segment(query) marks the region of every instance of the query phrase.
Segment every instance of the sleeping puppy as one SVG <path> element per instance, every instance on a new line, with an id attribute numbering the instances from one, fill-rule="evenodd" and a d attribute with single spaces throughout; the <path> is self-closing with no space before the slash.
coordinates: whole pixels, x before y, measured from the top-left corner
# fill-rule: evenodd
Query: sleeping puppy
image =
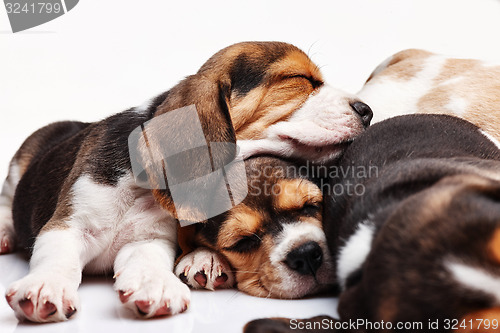
<path id="1" fill-rule="evenodd" d="M 182 258 L 176 268 L 176 274 L 191 287 L 211 289 L 229 287 L 236 281 L 238 289 L 254 296 L 280 298 L 297 298 L 320 291 L 333 284 L 332 275 L 333 264 L 326 245 L 326 237 L 322 228 L 322 194 L 320 188 L 312 181 L 308 179 L 309 174 L 301 174 L 305 169 L 286 161 L 271 157 L 255 157 L 246 161 L 248 188 L 248 195 L 241 203 L 229 211 L 210 219 L 205 223 L 196 224 L 194 252 Z"/>
<path id="2" fill-rule="evenodd" d="M 336 158 L 350 141 L 368 125 L 371 118 L 371 110 L 356 98 L 325 85 L 318 69 L 303 52 L 290 44 L 273 42 L 247 42 L 233 45 L 218 52 L 205 63 L 196 74 L 188 77 L 170 90 L 138 107 L 133 108 L 95 123 L 65 122 L 52 124 L 39 130 L 27 139 L 13 158 L 0 198 L 0 253 L 10 253 L 17 246 L 30 252 L 30 274 L 7 288 L 6 297 L 18 318 L 37 322 L 60 321 L 70 318 L 79 308 L 77 289 L 81 281 L 82 272 L 102 273 L 114 270 L 116 281 L 114 287 L 126 307 L 145 318 L 179 313 L 187 309 L 190 297 L 189 289 L 172 273 L 177 243 L 176 234 L 179 210 L 196 212 L 196 207 L 175 207 L 168 188 L 154 187 L 162 180 L 157 177 L 170 166 L 163 161 L 160 142 L 145 134 L 132 145 L 143 161 L 146 174 L 141 176 L 149 181 L 150 189 L 139 186 L 141 182 L 132 171 L 128 142 L 129 136 L 135 129 L 145 129 L 145 123 L 156 120 L 155 131 L 173 133 L 170 145 L 175 147 L 187 144 L 175 136 L 176 122 L 162 123 L 163 116 L 173 110 L 194 105 L 207 143 L 240 143 L 242 157 L 263 153 L 316 161 L 320 163 Z M 238 154 L 232 147 L 211 151 L 210 160 L 213 169 L 222 168 Z M 185 167 L 196 176 L 201 172 L 196 155 Z M 203 179 L 195 177 L 200 186 L 204 186 Z M 190 127 L 176 130 L 191 131 Z"/>
<path id="3" fill-rule="evenodd" d="M 428 331 L 430 323 L 438 323 L 431 329 L 442 332 L 465 325 L 470 328 L 463 331 L 479 331 L 487 326 L 478 319 L 499 319 L 500 259 L 499 255 L 500 225 L 500 147 L 475 126 L 461 119 L 444 115 L 409 115 L 390 119 L 372 126 L 351 145 L 336 167 L 344 172 L 344 176 L 333 178 L 330 184 L 330 194 L 325 199 L 324 224 L 330 249 L 336 263 L 336 277 L 341 289 L 338 310 L 341 322 L 321 317 L 303 321 L 302 327 L 340 328 L 347 332 Z M 290 325 L 298 323 L 282 319 L 277 321 L 255 321 L 248 325 L 246 332 L 293 332 Z M 421 322 L 423 327 L 411 326 Z"/>
<path id="4" fill-rule="evenodd" d="M 423 322 L 425 326 L 429 320 L 439 320 L 441 331 L 447 331 L 444 320 L 487 318 L 497 311 L 500 301 L 497 290 L 500 285 L 500 261 L 498 257 L 498 234 L 500 227 L 500 145 L 489 138 L 474 125 L 454 117 L 441 115 L 415 115 L 394 118 L 378 124 L 352 144 L 339 165 L 343 169 L 354 166 L 357 171 L 373 169 L 365 173 L 334 180 L 331 184 L 339 184 L 345 189 L 349 183 L 365 190 L 361 195 L 343 193 L 330 196 L 324 216 L 331 248 L 336 257 L 338 281 L 343 290 L 339 302 L 339 315 L 342 320 L 364 318 L 376 322 Z"/>
<path id="5" fill-rule="evenodd" d="M 497 110 L 500 104 L 500 66 L 478 60 L 453 58 L 428 52 L 423 50 L 409 49 L 400 52 L 388 58 L 377 67 L 371 75 L 358 95 L 362 100 L 369 104 L 374 111 L 375 116 L 373 122 L 377 122 L 397 115 L 417 113 L 447 114 L 457 116 L 467 120 L 481 128 L 487 133 L 500 140 L 500 114 Z"/>

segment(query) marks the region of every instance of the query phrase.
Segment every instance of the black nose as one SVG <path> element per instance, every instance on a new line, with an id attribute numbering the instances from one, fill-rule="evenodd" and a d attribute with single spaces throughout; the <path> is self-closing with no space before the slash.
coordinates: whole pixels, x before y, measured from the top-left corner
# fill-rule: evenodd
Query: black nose
<path id="1" fill-rule="evenodd" d="M 360 101 L 355 101 L 357 102 L 353 102 L 349 105 L 354 109 L 354 111 L 360 115 L 362 122 L 364 126 L 365 127 L 369 126 L 373 116 L 373 113 L 370 107 L 366 104 Z"/>
<path id="2" fill-rule="evenodd" d="M 310 241 L 294 249 L 290 252 L 288 254 L 285 261 L 288 266 L 293 270 L 303 275 L 315 275 L 317 271 L 322 264 L 323 254 L 322 250 L 318 243 Z"/>

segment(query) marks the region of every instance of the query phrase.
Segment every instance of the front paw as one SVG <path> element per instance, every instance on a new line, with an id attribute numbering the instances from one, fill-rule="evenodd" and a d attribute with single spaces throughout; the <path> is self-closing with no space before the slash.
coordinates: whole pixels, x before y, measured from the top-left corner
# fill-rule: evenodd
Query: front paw
<path id="1" fill-rule="evenodd" d="M 22 279 L 15 282 L 7 289 L 6 295 L 6 299 L 11 308 L 15 311 L 16 317 L 20 320 L 27 320 L 35 322 L 53 322 L 64 321 L 68 319 L 76 313 L 79 306 L 79 300 L 77 292 L 78 283 L 73 282 L 54 274 L 48 274 L 32 273 Z"/>
<path id="2" fill-rule="evenodd" d="M 159 270 L 155 271 L 136 269 L 130 267 L 126 267 L 119 271 L 115 275 L 116 281 L 113 288 L 118 291 L 120 299 L 124 306 L 134 312 L 138 317 L 145 318 L 173 315 L 186 311 L 190 302 L 190 293 L 189 288 L 176 278 L 172 272 Z"/>
<path id="3" fill-rule="evenodd" d="M 196 289 L 201 289 L 203 288 L 211 290 L 232 288 L 234 284 L 234 276 L 228 263 L 221 255 L 211 250 L 204 248 L 199 248 L 194 251 L 184 256 L 176 266 L 175 273 L 183 282 Z"/>

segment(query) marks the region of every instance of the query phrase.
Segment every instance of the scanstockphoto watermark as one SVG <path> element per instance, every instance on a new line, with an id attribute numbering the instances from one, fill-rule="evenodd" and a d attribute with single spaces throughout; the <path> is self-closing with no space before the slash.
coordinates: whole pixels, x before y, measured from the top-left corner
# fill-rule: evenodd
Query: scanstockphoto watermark
<path id="1" fill-rule="evenodd" d="M 384 321 L 375 322 L 364 319 L 356 319 L 354 320 L 350 319 L 346 321 L 340 321 L 329 318 L 324 318 L 320 320 L 304 320 L 290 319 L 290 330 L 320 330 L 331 331 L 335 330 L 344 331 L 342 330 L 356 331 L 360 330 L 367 331 L 381 331 L 397 329 L 398 330 L 405 330 L 418 331 L 424 329 L 424 323 L 420 322 L 399 322 L 395 323 Z"/>
<path id="2" fill-rule="evenodd" d="M 293 187 L 282 186 L 281 182 L 270 181 L 278 174 L 286 175 L 287 178 L 296 178 L 307 179 L 315 181 L 325 195 L 334 196 L 340 196 L 344 195 L 353 196 L 361 196 L 365 194 L 365 190 L 364 180 L 371 178 L 377 178 L 379 174 L 378 166 L 372 165 L 368 166 L 352 164 L 347 166 L 329 165 L 318 165 L 307 162 L 302 165 L 289 165 L 285 168 L 281 169 L 274 166 L 266 165 L 253 172 L 252 177 L 249 182 L 249 191 L 248 195 L 257 196 L 264 195 L 268 196 L 273 195 L 283 194 L 283 191 L 295 191 Z"/>
<path id="3" fill-rule="evenodd" d="M 377 321 L 372 321 L 365 319 L 350 319 L 345 321 L 341 321 L 329 318 L 302 320 L 294 319 L 290 319 L 290 330 L 321 330 L 330 331 L 337 330 L 342 331 L 346 330 L 353 331 L 383 331 L 394 330 L 399 331 L 403 330 L 416 332 L 421 331 L 427 332 L 432 331 L 441 331 L 460 330 L 472 332 L 496 332 L 500 326 L 499 319 L 493 318 L 486 318 L 464 319 L 460 320 L 456 319 L 429 319 L 426 321 L 411 321 L 401 322 Z"/>

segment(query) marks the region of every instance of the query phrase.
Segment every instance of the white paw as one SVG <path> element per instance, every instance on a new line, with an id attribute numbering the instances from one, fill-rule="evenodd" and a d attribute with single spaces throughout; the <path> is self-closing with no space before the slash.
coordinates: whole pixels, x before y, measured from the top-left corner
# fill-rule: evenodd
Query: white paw
<path id="1" fill-rule="evenodd" d="M 7 289 L 6 296 L 7 301 L 19 320 L 27 320 L 35 322 L 51 322 L 64 321 L 70 318 L 78 309 L 80 305 L 77 292 L 78 284 L 60 276 L 50 274 L 32 273 L 22 279 L 15 282 Z"/>
<path id="2" fill-rule="evenodd" d="M 115 274 L 116 282 L 115 280 L 114 288 L 119 294 L 121 302 L 128 308 L 132 310 L 138 317 L 147 318 L 170 315 L 174 315 L 186 311 L 190 302 L 190 292 L 189 288 L 173 275 L 172 271 L 139 267 L 128 265 Z"/>
<path id="3" fill-rule="evenodd" d="M 13 252 L 15 245 L 15 235 L 12 217 L 11 208 L 4 206 L 0 206 L 0 254 L 4 254 Z"/>
<path id="4" fill-rule="evenodd" d="M 234 284 L 234 276 L 228 263 L 222 256 L 215 252 L 206 248 L 199 248 L 194 251 L 184 256 L 177 265 L 175 269 L 175 275 L 180 277 L 181 280 L 193 288 L 198 289 L 204 288 L 210 290 L 232 288 Z"/>

